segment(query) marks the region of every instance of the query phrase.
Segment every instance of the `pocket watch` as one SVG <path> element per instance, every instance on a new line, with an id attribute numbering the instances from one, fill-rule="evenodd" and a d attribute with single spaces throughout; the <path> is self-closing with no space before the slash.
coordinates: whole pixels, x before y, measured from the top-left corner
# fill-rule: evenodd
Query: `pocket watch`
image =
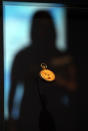
<path id="1" fill-rule="evenodd" d="M 55 80 L 55 73 L 52 71 L 48 69 L 47 70 L 47 65 L 44 63 L 42 63 L 41 66 L 42 69 L 39 74 L 42 79 L 48 82 L 51 82 Z"/>

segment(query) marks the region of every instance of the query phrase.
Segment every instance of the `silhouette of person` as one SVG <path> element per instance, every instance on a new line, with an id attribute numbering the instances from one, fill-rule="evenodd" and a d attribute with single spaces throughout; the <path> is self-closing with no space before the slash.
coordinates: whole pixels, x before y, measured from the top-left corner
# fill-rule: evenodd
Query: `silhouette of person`
<path id="1" fill-rule="evenodd" d="M 31 45 L 20 51 L 15 57 L 15 59 L 13 63 L 11 74 L 11 88 L 9 100 L 9 113 L 11 118 L 11 113 L 13 106 L 13 102 L 17 86 L 22 83 L 24 90 L 24 92 L 23 97 L 21 103 L 20 111 L 20 115 L 17 123 L 18 127 L 18 131 L 19 129 L 23 130 L 28 129 L 32 131 L 34 130 L 38 131 L 40 127 L 40 131 L 50 130 L 55 131 L 55 127 L 54 122 L 55 120 L 57 131 L 61 127 L 66 126 L 68 125 L 66 120 L 64 125 L 63 120 L 65 116 L 67 119 L 67 114 L 65 114 L 65 110 L 68 112 L 67 106 L 66 109 L 62 103 L 60 103 L 60 98 L 65 94 L 63 93 L 67 93 L 65 89 L 63 88 L 59 88 L 62 82 L 62 86 L 70 86 L 67 84 L 67 80 L 62 79 L 62 76 L 60 81 L 60 76 L 59 75 L 57 78 L 57 72 L 61 72 L 60 71 L 55 69 L 58 63 L 57 60 L 61 62 L 59 63 L 63 66 L 65 62 L 68 66 L 67 62 L 70 61 L 70 57 L 67 55 L 62 62 L 63 57 L 68 53 L 62 53 L 56 49 L 55 45 L 56 41 L 56 33 L 54 24 L 52 20 L 52 18 L 49 12 L 45 11 L 37 11 L 33 17 L 33 19 L 31 31 L 31 41 L 32 41 Z M 46 63 L 50 69 L 55 71 L 56 75 L 56 83 L 48 83 L 41 80 L 38 75 L 40 71 L 40 66 L 42 62 Z M 39 88 L 41 96 L 45 95 L 47 98 L 47 103 L 45 108 L 41 108 L 41 106 L 38 93 L 36 79 L 39 79 Z M 42 123 L 44 122 L 45 119 L 49 121 L 52 124 L 44 124 Z M 52 112 L 52 118 L 50 112 Z M 58 77 L 59 77 L 59 83 L 58 81 Z M 50 128 L 50 125 L 51 125 L 52 128 Z M 43 124 L 43 126 L 41 129 L 42 125 Z M 43 115 L 46 114 L 48 115 Z M 70 125 L 70 120 L 69 123 Z"/>

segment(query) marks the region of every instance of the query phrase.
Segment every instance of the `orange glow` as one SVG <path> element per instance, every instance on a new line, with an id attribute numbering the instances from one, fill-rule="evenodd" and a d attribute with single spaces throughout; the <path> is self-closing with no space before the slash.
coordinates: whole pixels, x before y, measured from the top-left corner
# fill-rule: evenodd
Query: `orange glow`
<path id="1" fill-rule="evenodd" d="M 40 71 L 40 77 L 47 81 L 51 82 L 55 80 L 55 75 L 52 71 L 47 69 L 44 69 Z"/>

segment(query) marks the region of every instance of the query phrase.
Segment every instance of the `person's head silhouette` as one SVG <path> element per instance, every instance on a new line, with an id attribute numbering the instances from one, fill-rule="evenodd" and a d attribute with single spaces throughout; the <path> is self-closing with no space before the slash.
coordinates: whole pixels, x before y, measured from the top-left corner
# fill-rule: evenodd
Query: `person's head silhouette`
<path id="1" fill-rule="evenodd" d="M 54 22 L 52 20 L 51 14 L 47 11 L 38 11 L 34 14 L 33 18 L 31 32 L 31 38 L 33 43 L 31 44 L 36 43 L 38 44 L 35 44 L 41 48 L 42 46 L 44 50 L 45 46 L 46 47 L 47 44 L 47 48 L 51 48 L 54 47 L 56 36 L 55 28 L 54 26 Z"/>

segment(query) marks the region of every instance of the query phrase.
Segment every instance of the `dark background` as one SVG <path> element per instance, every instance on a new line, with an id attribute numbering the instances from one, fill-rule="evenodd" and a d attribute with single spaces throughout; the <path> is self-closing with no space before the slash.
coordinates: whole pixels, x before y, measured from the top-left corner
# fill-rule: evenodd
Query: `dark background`
<path id="1" fill-rule="evenodd" d="M 34 1 L 30 1 L 33 2 L 52 2 L 52 3 L 56 2 L 57 3 L 61 3 L 65 4 L 65 5 L 70 8 L 67 8 L 67 38 L 70 51 L 71 49 L 72 54 L 75 58 L 77 65 L 78 72 L 79 84 L 79 93 L 78 97 L 80 100 L 79 106 L 78 108 L 79 114 L 79 118 L 78 122 L 80 126 L 80 128 L 84 128 L 83 129 L 87 127 L 87 120 L 88 122 L 87 113 L 88 96 L 87 94 L 88 88 L 87 90 L 88 86 L 87 77 L 88 79 L 87 72 L 88 65 L 87 58 L 88 54 L 87 54 L 88 34 L 88 2 L 84 1 L 86 0 L 79 1 L 81 0 L 69 0 L 65 1 L 57 0 L 52 1 L 54 0 L 44 0 L 40 1 L 36 0 Z M 0 8 L 0 43 L 0 122 L 1 126 L 5 124 L 2 120 L 4 119 L 3 116 L 3 103 L 4 97 L 3 90 L 4 85 L 3 76 L 3 36 L 3 29 L 2 12 L 2 8 Z M 30 0 L 25 0 L 27 1 L 29 1 Z M 20 0 L 23 1 L 25 1 L 24 0 Z M 14 0 L 10 0 L 12 1 Z M 17 1 L 19 0 L 15 0 Z"/>

